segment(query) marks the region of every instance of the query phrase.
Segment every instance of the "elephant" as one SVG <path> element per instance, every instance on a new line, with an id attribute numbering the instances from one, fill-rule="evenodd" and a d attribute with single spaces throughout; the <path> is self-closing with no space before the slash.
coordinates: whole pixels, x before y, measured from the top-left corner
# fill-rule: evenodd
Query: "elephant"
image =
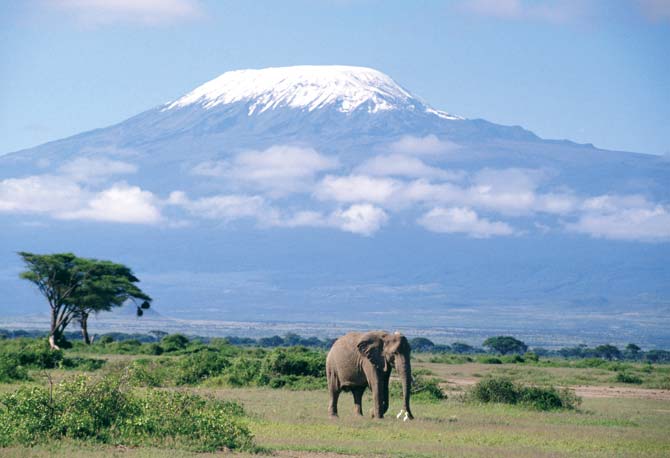
<path id="1" fill-rule="evenodd" d="M 342 391 L 351 391 L 354 399 L 354 413 L 362 416 L 362 396 L 367 386 L 371 388 L 373 399 L 372 417 L 382 419 L 389 406 L 389 381 L 391 370 L 395 366 L 402 383 L 403 407 L 409 420 L 414 418 L 410 409 L 410 393 L 411 383 L 410 346 L 407 338 L 399 333 L 390 333 L 383 331 L 374 331 L 366 333 L 352 332 L 337 339 L 331 347 L 326 360 L 326 372 L 330 397 L 328 412 L 331 417 L 337 417 L 337 407 L 339 395 Z"/>

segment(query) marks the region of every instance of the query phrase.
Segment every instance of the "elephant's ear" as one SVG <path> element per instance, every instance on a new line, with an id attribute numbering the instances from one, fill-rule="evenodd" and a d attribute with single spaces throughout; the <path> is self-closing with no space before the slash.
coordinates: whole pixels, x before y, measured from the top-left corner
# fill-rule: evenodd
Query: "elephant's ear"
<path id="1" fill-rule="evenodd" d="M 386 370 L 386 361 L 383 355 L 383 341 L 378 334 L 370 333 L 365 333 L 360 339 L 357 344 L 358 349 L 378 370 Z"/>

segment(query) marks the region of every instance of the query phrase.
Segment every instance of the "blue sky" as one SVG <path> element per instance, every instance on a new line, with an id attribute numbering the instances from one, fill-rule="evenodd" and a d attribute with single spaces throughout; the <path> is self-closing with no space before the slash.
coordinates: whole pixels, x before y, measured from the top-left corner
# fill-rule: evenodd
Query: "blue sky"
<path id="1" fill-rule="evenodd" d="M 343 64 L 368 66 L 381 70 L 433 106 L 462 116 L 524 126 L 546 138 L 566 138 L 606 148 L 661 154 L 670 153 L 670 0 L 571 0 L 539 2 L 526 0 L 412 1 L 336 0 L 271 2 L 169 0 L 28 0 L 0 4 L 0 153 L 9 152 L 98 127 L 109 125 L 176 97 L 223 72 L 234 69 L 303 64 Z"/>

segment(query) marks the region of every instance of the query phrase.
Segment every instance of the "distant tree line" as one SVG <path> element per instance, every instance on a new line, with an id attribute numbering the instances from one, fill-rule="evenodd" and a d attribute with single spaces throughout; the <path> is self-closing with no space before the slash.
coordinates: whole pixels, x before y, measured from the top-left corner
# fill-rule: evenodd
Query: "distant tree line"
<path id="1" fill-rule="evenodd" d="M 589 347 L 585 344 L 553 350 L 538 348 L 529 349 L 525 343 L 511 336 L 495 336 L 485 340 L 480 348 L 461 342 L 454 342 L 450 344 L 437 344 L 424 337 L 416 337 L 409 340 L 413 353 L 444 353 L 469 355 L 480 354 L 518 355 L 531 353 L 540 357 L 560 357 L 571 359 L 597 358 L 607 360 L 617 360 L 670 363 L 670 351 L 655 349 L 645 351 L 635 344 L 628 344 L 622 349 L 610 344 Z M 218 337 L 186 336 L 179 334 L 171 334 L 156 329 L 147 333 L 134 333 L 112 332 L 97 335 L 96 340 L 102 343 L 121 342 L 152 343 L 161 343 L 183 348 L 188 342 L 199 342 L 205 344 L 222 339 L 235 346 L 270 348 L 300 346 L 328 350 L 332 345 L 334 338 L 303 337 L 295 333 L 288 333 L 283 336 L 276 335 L 269 337 L 256 338 L 235 336 Z M 49 336 L 47 332 L 34 330 L 9 330 L 0 328 L 0 339 L 26 338 L 41 338 Z M 67 340 L 80 338 L 80 334 L 76 332 L 64 332 L 62 338 Z"/>

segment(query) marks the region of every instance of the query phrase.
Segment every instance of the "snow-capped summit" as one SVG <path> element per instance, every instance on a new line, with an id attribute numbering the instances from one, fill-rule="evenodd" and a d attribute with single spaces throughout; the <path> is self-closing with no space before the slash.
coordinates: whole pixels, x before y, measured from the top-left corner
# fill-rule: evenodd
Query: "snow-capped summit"
<path id="1" fill-rule="evenodd" d="M 361 109 L 371 113 L 392 110 L 417 110 L 452 119 L 458 118 L 428 107 L 385 74 L 371 68 L 361 67 L 328 65 L 326 66 L 300 66 L 269 68 L 257 70 L 241 70 L 228 72 L 202 85 L 175 101 L 168 103 L 163 110 L 168 110 L 185 107 L 196 104 L 208 109 L 221 105 L 239 102 L 248 103 L 248 115 L 278 108 L 289 108 L 312 111 L 327 107 L 346 113 Z"/>

